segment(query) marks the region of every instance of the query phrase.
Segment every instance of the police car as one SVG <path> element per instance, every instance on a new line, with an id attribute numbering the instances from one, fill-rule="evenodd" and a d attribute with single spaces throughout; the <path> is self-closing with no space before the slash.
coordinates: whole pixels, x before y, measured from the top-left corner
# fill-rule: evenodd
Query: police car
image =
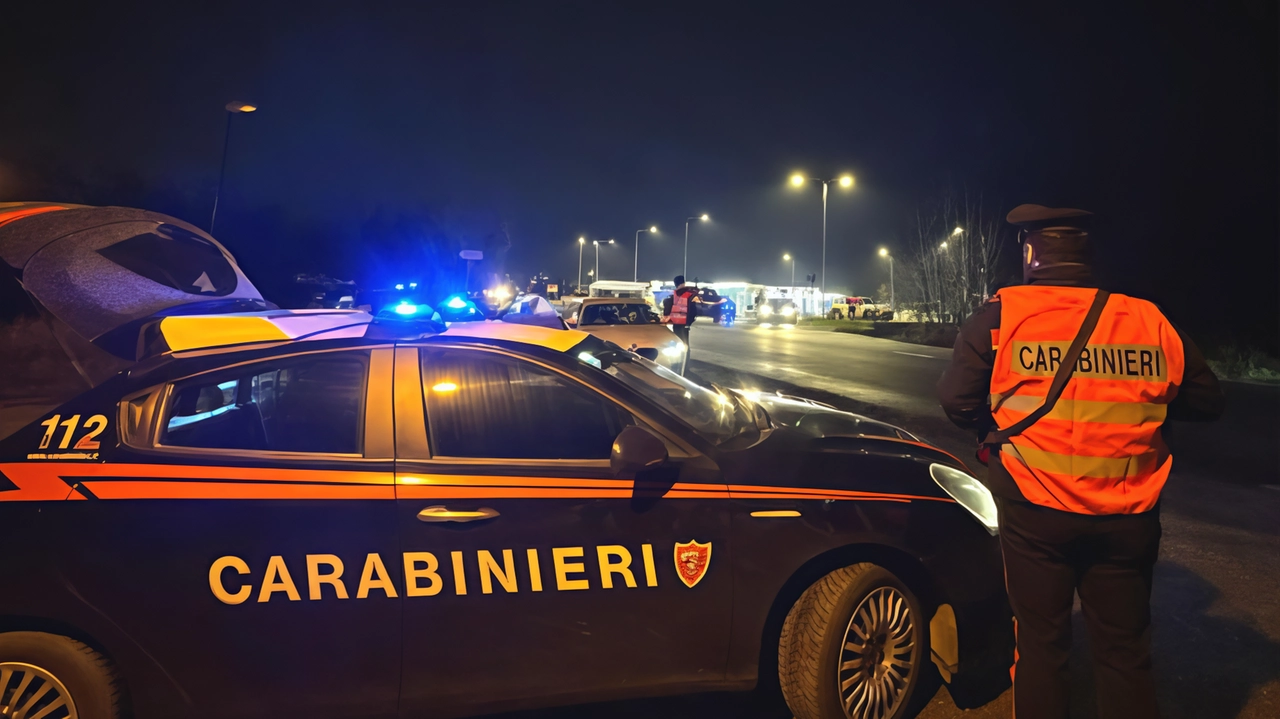
<path id="1" fill-rule="evenodd" d="M 351 310 L 208 312 L 210 283 L 239 310 L 256 292 L 213 238 L 171 218 L 131 210 L 72 208 L 7 221 L 0 205 L 0 252 L 50 319 L 81 335 L 84 347 L 112 347 L 128 366 L 41 414 L 0 443 L 0 716 L 28 719 L 206 716 L 435 717 L 709 690 L 744 690 L 777 682 L 796 717 L 908 717 L 931 696 L 939 675 L 961 706 L 984 701 L 1006 685 L 1012 642 L 991 498 L 959 461 L 900 429 L 803 400 L 699 385 L 587 333 L 500 322 L 442 324 L 377 319 Z M 126 269 L 164 288 L 76 303 L 54 292 L 44 262 L 63 262 L 65 272 L 119 273 L 105 264 L 128 254 L 111 248 L 149 233 L 174 256 L 178 242 L 200 244 L 203 259 L 158 276 Z M 132 303 L 93 328 L 84 319 L 112 301 Z"/>

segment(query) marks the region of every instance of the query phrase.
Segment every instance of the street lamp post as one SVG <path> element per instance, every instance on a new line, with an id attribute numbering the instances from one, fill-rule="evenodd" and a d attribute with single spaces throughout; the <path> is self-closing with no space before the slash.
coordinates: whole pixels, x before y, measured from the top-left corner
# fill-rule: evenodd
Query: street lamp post
<path id="1" fill-rule="evenodd" d="M 599 266 L 599 249 L 601 242 L 597 240 L 592 242 L 595 248 L 595 267 L 594 276 L 598 281 L 600 277 Z M 614 239 L 608 239 L 605 244 L 614 244 Z"/>
<path id="2" fill-rule="evenodd" d="M 791 290 L 794 295 L 795 284 L 794 286 L 795 265 L 795 259 L 788 253 L 783 256 L 784 261 L 790 261 L 791 265 Z"/>
<path id="3" fill-rule="evenodd" d="M 791 184 L 798 188 L 804 185 L 807 179 L 822 184 L 823 215 L 822 234 L 822 251 L 821 272 L 819 282 L 820 299 L 819 306 L 820 313 L 825 311 L 825 257 L 827 226 L 827 205 L 829 184 L 836 182 L 843 188 L 848 189 L 853 187 L 855 183 L 854 176 L 846 174 L 834 179 L 806 178 L 802 173 L 794 173 L 791 178 Z"/>
<path id="4" fill-rule="evenodd" d="M 891 292 L 890 303 L 891 310 L 896 310 L 894 286 L 893 257 L 886 248 L 881 248 L 879 251 L 879 255 L 888 259 L 890 268 L 890 288 Z"/>
<path id="5" fill-rule="evenodd" d="M 642 232 L 656 233 L 659 229 L 655 226 L 649 226 L 651 227 L 641 229 L 636 232 L 635 247 L 635 255 L 633 271 L 633 282 L 638 281 L 638 255 L 639 237 Z"/>
<path id="6" fill-rule="evenodd" d="M 577 286 L 580 291 L 582 280 L 583 249 L 585 245 L 585 237 L 579 237 L 578 241 L 579 247 L 579 257 L 578 280 Z"/>
<path id="7" fill-rule="evenodd" d="M 683 269 L 682 274 L 687 275 L 687 257 L 689 230 L 689 223 L 694 220 L 699 220 L 704 222 L 709 220 L 709 214 L 704 214 L 696 217 L 690 217 L 686 218 L 685 236 Z"/>
<path id="8" fill-rule="evenodd" d="M 229 143 L 229 135 L 233 115 L 251 113 L 257 110 L 256 106 L 244 102 L 232 101 L 225 106 L 226 114 L 226 125 L 224 133 L 224 144 L 220 166 L 219 179 L 210 220 L 209 233 L 213 233 L 220 196 L 223 188 Z"/>

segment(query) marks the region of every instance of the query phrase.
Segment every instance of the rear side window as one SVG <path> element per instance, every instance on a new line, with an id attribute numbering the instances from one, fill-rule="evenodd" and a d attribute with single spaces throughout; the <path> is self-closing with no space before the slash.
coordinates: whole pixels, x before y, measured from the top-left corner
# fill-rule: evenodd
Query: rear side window
<path id="1" fill-rule="evenodd" d="M 367 378 L 367 358 L 361 353 L 326 353 L 249 366 L 205 376 L 174 386 L 161 425 L 161 445 L 192 448 L 356 454 L 361 451 L 364 401 Z"/>
<path id="2" fill-rule="evenodd" d="M 422 351 L 422 368 L 431 451 L 435 456 L 496 459 L 608 459 L 615 436 L 631 421 L 630 415 L 612 401 L 570 379 L 529 362 L 473 350 Z"/>

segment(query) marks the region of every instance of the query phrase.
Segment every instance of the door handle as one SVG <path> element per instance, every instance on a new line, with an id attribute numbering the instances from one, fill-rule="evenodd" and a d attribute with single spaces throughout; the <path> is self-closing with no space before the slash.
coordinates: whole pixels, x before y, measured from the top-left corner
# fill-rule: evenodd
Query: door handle
<path id="1" fill-rule="evenodd" d="M 417 515 L 418 520 L 425 522 L 468 522 L 486 520 L 499 516 L 499 512 L 491 508 L 483 507 L 476 510 L 466 511 L 451 510 L 444 506 L 433 506 L 422 509 Z"/>

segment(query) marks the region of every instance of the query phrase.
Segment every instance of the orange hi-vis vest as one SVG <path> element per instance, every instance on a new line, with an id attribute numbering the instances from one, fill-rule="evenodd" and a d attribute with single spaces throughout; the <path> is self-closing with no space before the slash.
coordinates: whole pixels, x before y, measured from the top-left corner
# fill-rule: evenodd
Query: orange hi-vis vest
<path id="1" fill-rule="evenodd" d="M 689 299 L 690 293 L 678 289 L 673 292 L 672 299 L 672 309 L 669 317 L 672 324 L 679 325 L 688 325 Z"/>
<path id="2" fill-rule="evenodd" d="M 1184 376 L 1183 342 L 1167 319 L 1151 302 L 1112 293 L 1056 405 L 1048 414 L 1000 447 L 1001 462 L 1028 501 L 1041 506 L 1083 514 L 1100 515 L 1140 513 L 1155 508 L 1173 461 L 1161 435 L 1162 422 Z M 1004 429 L 1041 407 L 1064 354 L 1081 327 L 1096 289 L 1037 285 L 1000 289 L 1001 323 L 992 338 L 995 354 L 990 400 L 995 422 Z"/>

